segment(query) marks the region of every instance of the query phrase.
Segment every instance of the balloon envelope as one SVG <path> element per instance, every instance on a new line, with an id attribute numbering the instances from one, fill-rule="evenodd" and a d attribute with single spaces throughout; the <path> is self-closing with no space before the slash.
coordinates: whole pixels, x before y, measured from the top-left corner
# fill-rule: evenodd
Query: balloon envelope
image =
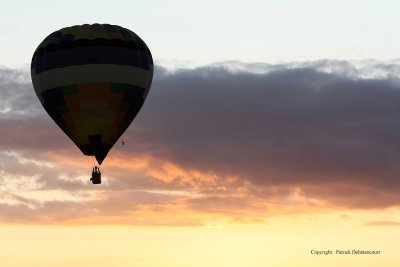
<path id="1" fill-rule="evenodd" d="M 105 24 L 85 24 L 65 28 L 55 31 L 43 40 L 34 53 L 31 65 L 32 82 L 37 96 L 48 114 L 62 130 L 77 146 L 86 155 L 95 156 L 100 165 L 111 148 L 131 123 L 141 108 L 149 91 L 152 79 L 154 66 L 150 51 L 146 44 L 133 32 L 120 26 Z"/>

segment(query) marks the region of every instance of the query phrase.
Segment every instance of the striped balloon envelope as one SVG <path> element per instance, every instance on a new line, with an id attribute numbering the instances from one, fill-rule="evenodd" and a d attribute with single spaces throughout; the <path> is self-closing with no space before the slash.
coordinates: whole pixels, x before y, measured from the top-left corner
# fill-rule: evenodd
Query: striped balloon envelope
<path id="1" fill-rule="evenodd" d="M 84 24 L 61 29 L 52 33 L 42 41 L 34 53 L 31 64 L 31 73 L 33 86 L 37 96 L 47 112 L 54 121 L 85 155 L 94 156 L 100 165 L 112 147 L 129 126 L 141 108 L 150 89 L 154 67 L 152 57 L 149 49 L 142 39 L 133 32 L 120 26 L 105 24 Z"/>

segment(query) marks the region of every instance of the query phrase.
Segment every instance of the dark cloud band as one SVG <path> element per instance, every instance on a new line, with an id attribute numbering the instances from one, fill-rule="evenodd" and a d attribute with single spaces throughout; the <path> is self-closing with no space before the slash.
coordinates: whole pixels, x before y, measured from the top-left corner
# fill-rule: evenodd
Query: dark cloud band
<path id="1" fill-rule="evenodd" d="M 303 64 L 275 66 L 269 65 L 267 71 L 262 71 L 263 65 L 251 66 L 252 71 L 246 71 L 246 63 L 233 70 L 229 66 L 213 65 L 193 69 L 168 70 L 156 67 L 154 82 L 147 101 L 124 137 L 126 153 L 133 155 L 150 155 L 157 160 L 170 162 L 184 169 L 212 173 L 219 177 L 235 176 L 260 188 L 281 187 L 302 187 L 305 196 L 313 197 L 343 206 L 359 208 L 364 207 L 373 208 L 397 205 L 400 201 L 395 192 L 399 190 L 400 130 L 400 86 L 397 78 L 390 75 L 379 78 L 361 78 L 357 70 L 350 63 L 320 62 L 309 62 Z M 2 138 L 0 144 L 3 149 L 15 148 L 34 153 L 72 145 L 56 128 L 44 112 L 38 110 L 40 104 L 34 97 L 33 90 L 29 84 L 10 80 L 0 71 L 2 96 L 1 102 L 11 107 L 0 119 Z M 47 137 L 38 143 L 26 138 L 27 129 L 39 127 L 29 132 L 33 135 Z M 392 64 L 380 67 L 380 73 L 389 67 L 388 73 L 397 68 Z M 265 198 L 271 191 L 262 190 L 253 193 Z M 370 202 L 371 194 L 379 195 L 376 202 Z M 327 65 L 336 72 L 325 72 Z M 28 108 L 37 112 L 20 113 Z M 52 134 L 57 135 L 58 141 L 51 139 Z M 83 157 L 77 149 L 75 157 Z M 177 181 L 173 186 L 180 186 Z"/>

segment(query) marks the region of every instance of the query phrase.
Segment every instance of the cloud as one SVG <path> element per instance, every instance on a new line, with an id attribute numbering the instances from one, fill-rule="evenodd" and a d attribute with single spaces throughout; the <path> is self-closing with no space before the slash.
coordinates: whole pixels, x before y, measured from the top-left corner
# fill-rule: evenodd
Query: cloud
<path id="1" fill-rule="evenodd" d="M 287 213 L 321 207 L 353 209 L 373 209 L 399 205 L 400 199 L 396 193 L 399 189 L 400 129 L 400 84 L 398 74 L 400 64 L 396 62 L 359 62 L 355 64 L 345 61 L 322 60 L 310 62 L 298 62 L 275 65 L 260 63 L 225 62 L 191 69 L 165 69 L 157 66 L 152 88 L 144 107 L 124 136 L 125 146 L 117 144 L 105 162 L 103 170 L 107 178 L 101 189 L 88 186 L 88 175 L 91 164 L 55 125 L 41 107 L 33 92 L 28 73 L 7 69 L 0 69 L 0 151 L 3 186 L 0 190 L 3 196 L 0 209 L 4 220 L 14 220 L 19 216 L 28 220 L 70 220 L 103 216 L 109 224 L 113 218 L 118 222 L 139 223 L 128 218 L 134 213 L 147 222 L 145 214 L 154 214 L 158 211 L 187 214 L 184 220 L 193 224 L 201 224 L 203 219 L 193 219 L 194 214 L 224 214 L 241 221 L 256 221 L 278 213 L 273 208 L 279 206 Z M 179 223 L 179 219 L 167 220 L 167 214 L 164 219 L 167 224 Z M 64 199 L 48 197 L 55 194 L 65 194 Z M 59 209 L 65 210 L 65 217 L 56 214 Z M 28 184 L 17 182 L 24 176 Z M 38 212 L 39 217 L 34 217 L 33 211 Z M 255 215 L 246 219 L 246 213 Z"/>
<path id="2" fill-rule="evenodd" d="M 8 69 L 0 66 L 0 88 L 1 92 L 0 105 L 0 114 L 2 123 L 8 118 L 13 120 L 22 117 L 29 118 L 40 115 L 44 113 L 37 104 L 39 103 L 32 88 L 29 75 L 25 71 Z"/>
<path id="3" fill-rule="evenodd" d="M 260 184 L 307 183 L 345 182 L 350 181 L 387 187 L 399 184 L 396 178 L 398 171 L 400 122 L 398 123 L 400 108 L 398 101 L 400 94 L 399 82 L 388 79 L 352 79 L 335 74 L 324 73 L 311 68 L 280 69 L 263 74 L 258 74 L 247 72 L 232 72 L 223 68 L 210 66 L 192 70 L 180 70 L 172 74 L 162 75 L 154 82 L 154 87 L 144 108 L 131 132 L 136 141 L 134 145 L 143 151 L 149 151 L 158 158 L 168 159 L 185 168 L 211 171 L 223 175 L 236 175 Z"/>

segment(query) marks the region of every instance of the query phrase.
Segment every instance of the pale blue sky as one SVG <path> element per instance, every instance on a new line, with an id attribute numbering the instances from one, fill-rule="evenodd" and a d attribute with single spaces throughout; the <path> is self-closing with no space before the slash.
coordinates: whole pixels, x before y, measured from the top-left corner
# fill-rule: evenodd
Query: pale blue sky
<path id="1" fill-rule="evenodd" d="M 400 2 L 392 0 L 369 1 L 347 0 L 326 1 L 318 0 L 283 0 L 279 1 L 259 0 L 238 0 L 222 1 L 214 0 L 190 1 L 186 0 L 154 1 L 79 1 L 75 0 L 63 1 L 38 1 L 0 0 L 3 13 L 0 19 L 2 38 L 0 45 L 0 64 L 13 67 L 28 64 L 37 45 L 50 33 L 62 27 L 86 23 L 107 23 L 120 25 L 131 29 L 143 38 L 150 48 L 156 63 L 170 66 L 180 64 L 195 65 L 228 60 L 236 60 L 248 62 L 262 62 L 273 63 L 279 61 L 313 60 L 324 58 L 349 60 L 371 58 L 381 60 L 399 58 L 400 31 L 398 31 Z"/>

